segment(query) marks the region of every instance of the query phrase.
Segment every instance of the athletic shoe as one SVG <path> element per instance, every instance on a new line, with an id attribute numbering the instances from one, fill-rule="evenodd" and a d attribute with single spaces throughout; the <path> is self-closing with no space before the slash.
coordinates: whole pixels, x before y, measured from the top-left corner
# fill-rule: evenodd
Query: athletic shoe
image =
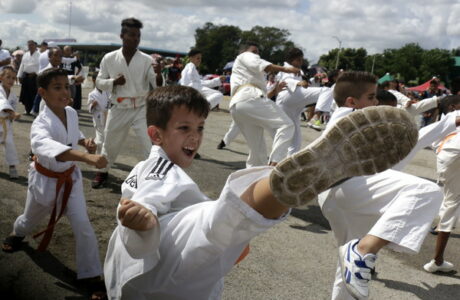
<path id="1" fill-rule="evenodd" d="M 369 289 L 368 284 L 371 279 L 371 271 L 375 266 L 375 262 L 378 257 L 374 254 L 368 253 L 363 256 L 358 252 L 356 248 L 359 241 L 358 239 L 354 239 L 339 248 L 339 261 L 341 269 L 342 278 L 349 293 L 356 298 L 359 299 L 367 298 L 369 295 Z"/>
<path id="2" fill-rule="evenodd" d="M 217 147 L 217 149 L 221 150 L 221 149 L 225 148 L 226 145 L 224 141 L 222 140 L 221 140 Z"/>
<path id="3" fill-rule="evenodd" d="M 10 167 L 9 170 L 9 175 L 10 179 L 17 179 L 19 178 L 17 170 L 15 167 Z"/>
<path id="4" fill-rule="evenodd" d="M 432 260 L 423 266 L 424 270 L 430 273 L 439 272 L 449 272 L 454 270 L 454 265 L 451 263 L 447 261 L 442 261 L 444 262 L 440 265 L 439 266 L 436 264 L 434 259 L 432 259 Z"/>
<path id="5" fill-rule="evenodd" d="M 315 130 L 317 131 L 321 131 L 325 129 L 325 125 L 320 121 L 322 120 L 316 120 L 315 122 L 310 124 L 310 127 Z"/>
<path id="6" fill-rule="evenodd" d="M 318 194 L 346 179 L 354 176 L 371 175 L 386 170 L 405 158 L 417 142 L 418 136 L 417 126 L 411 116 L 404 110 L 388 106 L 375 106 L 355 111 L 337 121 L 334 126 L 330 127 L 317 139 L 301 151 L 282 161 L 275 167 L 270 176 L 270 185 L 273 193 L 278 200 L 286 206 L 295 207 L 303 205 L 315 198 Z"/>
<path id="7" fill-rule="evenodd" d="M 437 226 L 434 226 L 430 228 L 429 232 L 433 235 L 438 235 Z"/>
<path id="8" fill-rule="evenodd" d="M 98 189 L 106 186 L 106 185 L 108 181 L 108 172 L 96 172 L 96 175 L 91 184 L 92 188 L 94 189 Z"/>

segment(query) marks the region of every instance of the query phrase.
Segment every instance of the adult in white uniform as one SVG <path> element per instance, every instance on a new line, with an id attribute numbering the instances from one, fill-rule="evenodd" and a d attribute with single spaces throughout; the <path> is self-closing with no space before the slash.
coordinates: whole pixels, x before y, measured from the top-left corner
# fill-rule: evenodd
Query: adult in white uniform
<path id="1" fill-rule="evenodd" d="M 301 144 L 300 115 L 307 105 L 315 104 L 319 98 L 320 94 L 325 92 L 330 89 L 326 87 L 309 87 L 307 82 L 302 78 L 303 72 L 302 70 L 300 74 L 298 74 L 279 72 L 277 76 L 278 82 L 286 82 L 286 88 L 279 93 L 276 99 L 276 104 L 282 108 L 282 109 L 294 124 L 294 133 L 292 142 L 288 149 L 288 155 L 292 155 L 301 149 Z M 303 51 L 297 48 L 291 48 L 287 55 L 287 60 L 284 64 L 284 67 L 290 68 L 294 67 L 299 69 L 303 63 Z"/>
<path id="2" fill-rule="evenodd" d="M 90 152 L 95 151 L 95 144 L 83 136 L 78 127 L 78 116 L 75 110 L 68 106 L 62 99 L 70 97 L 69 92 L 67 74 L 64 70 L 56 69 L 49 69 L 41 74 L 38 79 L 39 89 L 40 94 L 47 103 L 43 112 L 36 117 L 31 127 L 31 147 L 35 157 L 30 166 L 28 181 L 29 185 L 24 213 L 16 219 L 12 234 L 5 239 L 2 249 L 8 252 L 17 251 L 24 236 L 31 234 L 47 215 L 52 215 L 47 228 L 34 237 L 44 235 L 37 250 L 44 251 L 50 241 L 54 228 L 58 228 L 57 222 L 61 216 L 65 215 L 69 221 L 75 236 L 77 279 L 97 278 L 103 273 L 99 257 L 97 240 L 88 217 L 83 190 L 82 175 L 75 161 L 81 161 L 99 168 L 105 166 L 107 162 L 103 156 L 87 153 L 77 150 L 78 145 L 85 147 Z"/>
<path id="3" fill-rule="evenodd" d="M 199 91 L 207 100 L 209 102 L 211 109 L 215 108 L 219 105 L 223 98 L 223 94 L 221 92 L 214 89 L 213 88 L 221 86 L 223 81 L 225 80 L 225 77 L 221 76 L 208 80 L 202 80 L 197 70 L 201 63 L 202 59 L 202 54 L 200 50 L 196 49 L 191 49 L 188 54 L 190 61 L 184 68 L 181 73 L 181 78 L 179 82 L 180 85 L 192 87 Z"/>
<path id="4" fill-rule="evenodd" d="M 97 172 L 92 184 L 93 189 L 103 187 L 107 182 L 109 169 L 116 159 L 126 139 L 130 128 L 132 127 L 139 139 L 144 158 L 148 157 L 151 145 L 147 132 L 145 112 L 145 98 L 150 90 L 149 83 L 154 89 L 157 85 L 157 79 L 152 64 L 152 57 L 137 49 L 140 41 L 140 30 L 143 26 L 141 22 L 133 17 L 122 21 L 120 38 L 123 44 L 122 48 L 106 54 L 103 58 L 100 65 L 100 71 L 96 80 L 96 85 L 99 89 L 111 93 L 111 107 L 108 114 L 104 135 L 105 137 L 101 152 L 109 161 L 107 168 Z M 161 79 L 161 74 L 156 75 Z"/>
<path id="5" fill-rule="evenodd" d="M 251 43 L 246 46 L 243 52 L 237 57 L 233 66 L 231 78 L 231 95 L 230 110 L 233 119 L 245 138 L 249 148 L 249 155 L 246 163 L 246 167 L 267 165 L 267 151 L 263 134 L 264 130 L 267 130 L 271 136 L 274 136 L 273 146 L 268 161 L 272 165 L 277 163 L 287 156 L 288 148 L 294 135 L 294 125 L 288 116 L 274 102 L 267 98 L 265 72 L 271 72 L 300 73 L 300 69 L 292 67 L 284 67 L 273 64 L 259 57 L 257 44 Z"/>
<path id="6" fill-rule="evenodd" d="M 368 282 L 370 278 L 370 269 L 374 267 L 377 254 L 382 247 L 387 246 L 395 250 L 410 253 L 418 253 L 431 223 L 439 207 L 442 196 L 437 185 L 427 180 L 394 170 L 388 170 L 375 175 L 354 177 L 324 192 L 319 195 L 319 203 L 323 213 L 330 223 L 340 249 L 340 256 L 332 295 L 332 299 L 345 299 L 366 298 L 368 294 Z M 327 128 L 334 124 L 341 118 L 354 110 L 377 104 L 376 93 L 376 86 L 377 78 L 370 74 L 362 72 L 346 72 L 339 77 L 334 92 L 334 98 L 339 107 L 332 116 Z M 455 120 L 440 125 L 436 130 L 436 137 L 455 127 Z M 420 140 L 426 141 L 427 135 L 420 133 Z M 363 93 L 357 93 L 359 85 L 365 89 Z M 364 77 L 365 82 L 356 81 Z M 353 258 L 348 260 L 348 254 Z M 392 159 L 390 152 L 388 159 Z"/>
<path id="7" fill-rule="evenodd" d="M 35 97 L 37 93 L 37 75 L 39 71 L 39 58 L 40 54 L 37 49 L 37 45 L 35 41 L 30 40 L 27 42 L 29 51 L 24 54 L 17 75 L 21 84 L 21 89 L 19 101 L 24 104 L 25 108 L 26 114 L 29 115 L 32 109 Z"/>

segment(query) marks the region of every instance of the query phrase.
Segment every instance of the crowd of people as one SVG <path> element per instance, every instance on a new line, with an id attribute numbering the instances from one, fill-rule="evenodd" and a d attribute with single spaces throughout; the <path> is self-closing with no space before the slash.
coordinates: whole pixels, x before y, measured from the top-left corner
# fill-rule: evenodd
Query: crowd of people
<path id="1" fill-rule="evenodd" d="M 223 277 L 247 255 L 250 240 L 286 219 L 292 207 L 302 206 L 317 197 L 322 212 L 329 222 L 339 247 L 339 258 L 331 299 L 366 299 L 369 295 L 369 282 L 380 250 L 384 247 L 409 253 L 418 253 L 436 215 L 440 214 L 436 252 L 433 259 L 423 267 L 427 272 L 450 271 L 455 267 L 443 257 L 450 231 L 455 228 L 460 212 L 460 191 L 455 183 L 456 168 L 460 161 L 460 136 L 456 133 L 460 122 L 460 81 L 454 80 L 449 96 L 438 90 L 439 81 L 434 78 L 420 101 L 407 93 L 397 81 L 388 81 L 378 87 L 376 75 L 357 71 L 334 71 L 309 79 L 302 70 L 303 52 L 297 48 L 289 49 L 283 67 L 260 58 L 258 44 L 251 42 L 243 44 L 234 62 L 230 79 L 231 97 L 229 108 L 233 123 L 218 145 L 218 150 L 226 147 L 241 132 L 249 149 L 245 168 L 230 175 L 218 200 L 210 201 L 183 169 L 189 167 L 197 155 L 203 137 L 206 118 L 212 109 L 217 108 L 224 97 L 218 89 L 227 79 L 226 75 L 204 80 L 197 71 L 203 58 L 200 49 L 189 50 L 189 64 L 182 66 L 179 59 L 175 59 L 165 68 L 160 57 L 153 57 L 138 50 L 143 24 L 135 18 L 122 19 L 120 36 L 122 47 L 105 55 L 92 77 L 95 87 L 88 96 L 88 109 L 93 116 L 96 140 L 85 138 L 78 128 L 78 112 L 81 108 L 81 84 L 84 78 L 78 56 L 69 46 L 62 49 L 42 43 L 41 50 L 32 39 L 18 69 L 11 65 L 13 59 L 2 49 L 0 53 L 0 115 L 2 140 L 11 180 L 18 177 L 16 167 L 19 163 L 13 133 L 14 120 L 18 119 L 17 98 L 12 89 L 17 77 L 22 86 L 19 101 L 24 104 L 26 114 L 36 114 L 31 127 L 31 167 L 24 211 L 14 222 L 12 232 L 3 240 L 2 251 L 13 252 L 19 249 L 25 237 L 35 232 L 40 221 L 50 216 L 48 226 L 33 237 L 43 236 L 37 249 L 45 251 L 60 218 L 65 215 L 69 220 L 75 237 L 77 278 L 90 286 L 93 299 L 218 299 L 223 291 Z M 104 188 L 109 180 L 109 171 L 125 143 L 130 127 L 135 131 L 141 146 L 144 160 L 135 165 L 121 187 L 121 197 L 114 217 L 117 223 L 109 242 L 104 264 L 100 262 L 97 239 L 88 217 L 79 162 L 87 163 L 97 169 L 91 188 Z M 401 171 L 417 151 L 429 146 L 436 148 L 439 179 L 444 187 Z M 306 120 L 318 130 L 325 130 L 318 139 L 301 149 L 301 115 L 310 108 Z M 273 140 L 271 147 L 267 147 L 264 137 L 265 131 Z"/>

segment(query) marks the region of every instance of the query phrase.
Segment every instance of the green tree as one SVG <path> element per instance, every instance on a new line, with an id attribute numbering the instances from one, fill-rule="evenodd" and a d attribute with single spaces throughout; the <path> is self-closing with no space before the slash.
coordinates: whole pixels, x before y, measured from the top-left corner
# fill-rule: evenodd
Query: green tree
<path id="1" fill-rule="evenodd" d="M 195 47 L 202 51 L 203 61 L 200 69 L 205 73 L 213 73 L 217 70 L 222 68 L 229 61 L 234 60 L 238 52 L 238 48 L 241 38 L 241 30 L 237 27 L 224 25 L 220 26 L 208 22 L 203 27 L 196 29 L 195 38 L 196 42 Z"/>
<path id="2" fill-rule="evenodd" d="M 419 70 L 419 75 L 422 82 L 424 82 L 435 76 L 440 78 L 447 83 L 449 74 L 453 71 L 455 62 L 454 59 L 449 50 L 439 49 L 438 48 L 429 50 L 423 52 L 422 57 L 422 63 Z"/>
<path id="3" fill-rule="evenodd" d="M 345 48 L 340 50 L 339 56 L 339 60 L 338 64 L 337 69 L 351 70 L 360 71 L 365 70 L 366 64 L 367 51 L 363 48 L 357 48 L 359 49 L 351 48 Z M 330 70 L 336 69 L 337 59 L 337 54 L 340 49 L 336 48 L 329 51 L 329 53 L 320 57 L 319 64 L 325 67 Z"/>

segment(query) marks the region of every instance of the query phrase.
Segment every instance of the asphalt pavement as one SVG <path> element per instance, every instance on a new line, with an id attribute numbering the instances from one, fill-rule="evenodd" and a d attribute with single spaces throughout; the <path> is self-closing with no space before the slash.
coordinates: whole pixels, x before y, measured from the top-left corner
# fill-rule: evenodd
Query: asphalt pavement
<path id="1" fill-rule="evenodd" d="M 313 202 L 301 208 L 295 209 L 286 221 L 252 240 L 249 256 L 232 270 L 225 278 L 224 300 L 237 299 L 330 299 L 338 255 L 336 242 L 327 221 L 322 215 L 317 203 Z M 22 250 L 12 254 L 0 252 L 0 294 L 2 299 L 87 299 L 87 292 L 75 282 L 74 239 L 68 222 L 64 217 L 57 227 L 53 238 L 47 251 L 42 253 L 36 251 L 37 242 L 29 236 Z M 377 264 L 377 273 L 371 284 L 371 299 L 460 299 L 460 276 L 456 271 L 445 275 L 425 273 L 422 268 L 423 264 L 430 260 L 434 252 L 435 236 L 428 234 L 420 253 L 416 255 L 400 254 L 385 249 L 380 252 Z M 186 171 L 209 197 L 216 199 L 230 173 L 244 167 L 248 149 L 241 135 L 223 150 L 215 149 L 230 125 L 231 119 L 228 109 L 229 100 L 226 96 L 219 112 L 211 112 L 206 123 L 204 140 L 200 150 L 201 157 Z M 115 226 L 115 209 L 120 196 L 120 185 L 131 169 L 141 158 L 140 146 L 133 132 L 129 133 L 114 168 L 110 172 L 111 183 L 105 189 L 91 190 L 90 183 L 95 171 L 91 166 L 81 165 L 84 178 L 84 186 L 89 215 L 99 241 L 101 261 L 104 257 L 108 240 Z M 27 189 L 27 159 L 30 147 L 29 131 L 33 116 L 23 116 L 14 126 L 14 136 L 21 162 L 19 169 L 20 179 L 12 182 L 8 176 L 8 166 L 3 162 L 0 166 L 0 233 L 2 237 L 10 232 L 15 219 L 23 210 Z M 417 155 L 406 169 L 409 173 L 432 180 L 436 178 L 434 152 L 424 149 Z M 460 229 L 451 235 L 445 257 L 460 270 Z M 87 137 L 94 137 L 91 116 L 83 109 L 80 113 L 80 128 Z M 307 127 L 304 121 L 302 125 L 303 146 L 318 137 L 319 133 Z M 4 156 L 4 149 L 0 146 L 0 156 Z M 271 140 L 266 135 L 267 146 Z M 23 112 L 21 103 L 18 111 Z M 85 97 L 89 90 L 83 92 Z"/>

